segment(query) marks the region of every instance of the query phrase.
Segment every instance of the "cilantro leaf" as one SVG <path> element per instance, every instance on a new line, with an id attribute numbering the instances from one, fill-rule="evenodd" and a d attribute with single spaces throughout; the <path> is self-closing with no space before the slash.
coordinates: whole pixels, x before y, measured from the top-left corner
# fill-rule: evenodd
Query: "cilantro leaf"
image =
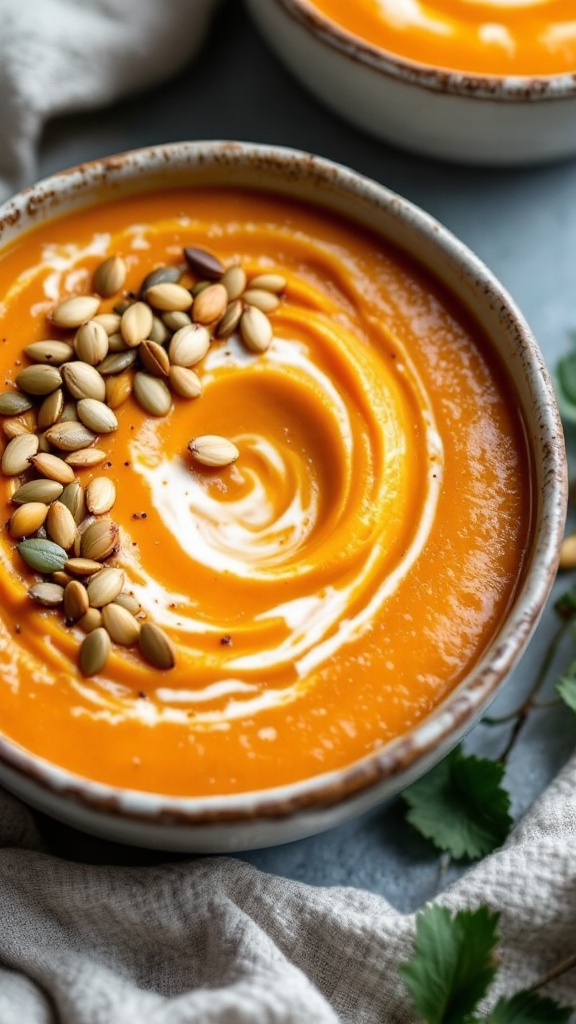
<path id="1" fill-rule="evenodd" d="M 563 676 L 556 682 L 556 691 L 564 702 L 572 711 L 576 712 L 576 677 L 572 676 Z"/>
<path id="2" fill-rule="evenodd" d="M 434 843 L 439 849 L 449 852 L 453 858 L 478 859 L 500 846 L 510 832 L 513 822 L 509 812 L 510 800 L 507 791 L 500 785 L 505 769 L 501 763 L 471 755 L 466 757 L 459 747 L 425 776 L 406 790 L 403 796 L 409 807 L 407 819 L 419 832 Z"/>
<path id="3" fill-rule="evenodd" d="M 562 1006 L 552 999 L 527 991 L 522 991 L 509 998 L 500 998 L 488 1016 L 481 1024 L 568 1024 L 573 1008 Z"/>
<path id="4" fill-rule="evenodd" d="M 412 997 L 417 1011 L 428 1024 L 460 1024 L 470 1015 L 486 992 L 496 972 L 494 952 L 498 940 L 497 933 L 498 914 L 483 906 L 474 911 L 464 910 L 452 915 L 447 908 L 433 905 L 417 916 L 414 955 L 408 963 L 401 965 L 400 970 Z"/>

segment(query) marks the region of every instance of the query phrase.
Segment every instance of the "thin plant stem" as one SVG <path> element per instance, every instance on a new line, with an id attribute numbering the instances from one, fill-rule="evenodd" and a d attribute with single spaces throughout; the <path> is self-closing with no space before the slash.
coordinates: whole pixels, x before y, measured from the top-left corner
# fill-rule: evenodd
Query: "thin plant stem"
<path id="1" fill-rule="evenodd" d="M 531 986 L 529 987 L 528 991 L 536 991 L 562 975 L 576 969 L 576 953 L 571 955 L 554 968 L 549 971 L 541 978 Z"/>

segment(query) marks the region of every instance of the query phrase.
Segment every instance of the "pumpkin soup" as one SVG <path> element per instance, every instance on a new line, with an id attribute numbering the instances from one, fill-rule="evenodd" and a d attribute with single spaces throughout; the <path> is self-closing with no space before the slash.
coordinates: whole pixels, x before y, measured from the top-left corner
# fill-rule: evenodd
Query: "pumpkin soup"
<path id="1" fill-rule="evenodd" d="M 438 0 L 339 0 L 309 0 L 310 5 L 331 21 L 353 35 L 397 56 L 425 65 L 477 75 L 545 76 L 576 72 L 576 16 L 572 0 Z"/>
<path id="2" fill-rule="evenodd" d="M 487 648 L 516 591 L 531 530 L 531 485 L 523 427 L 513 395 L 479 326 L 427 273 L 367 231 L 330 214 L 273 195 L 205 188 L 129 197 L 43 224 L 5 251 L 0 260 L 0 361 L 5 389 L 0 399 L 3 452 L 0 491 L 5 523 L 0 542 L 0 732 L 26 749 L 75 773 L 112 785 L 187 796 L 233 793 L 289 783 L 354 762 L 421 721 L 458 683 Z"/>

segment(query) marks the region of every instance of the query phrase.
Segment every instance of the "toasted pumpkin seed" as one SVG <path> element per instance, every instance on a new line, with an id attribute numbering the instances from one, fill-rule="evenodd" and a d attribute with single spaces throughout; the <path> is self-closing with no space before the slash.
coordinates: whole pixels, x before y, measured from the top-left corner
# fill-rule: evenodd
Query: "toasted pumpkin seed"
<path id="1" fill-rule="evenodd" d="M 56 481 L 49 479 L 40 479 L 30 481 L 20 486 L 15 492 L 12 497 L 12 502 L 18 505 L 22 505 L 32 502 L 36 502 L 47 504 L 57 499 L 62 495 L 63 489 L 62 484 Z"/>
<path id="2" fill-rule="evenodd" d="M 0 415 L 6 415 L 10 416 L 19 415 L 32 408 L 33 402 L 29 396 L 20 391 L 11 391 L 0 394 Z"/>
<path id="3" fill-rule="evenodd" d="M 105 666 L 109 656 L 111 648 L 111 643 L 110 638 L 106 630 L 101 626 L 94 629 L 86 635 L 80 647 L 79 661 L 82 674 L 87 677 L 93 676 L 102 671 Z"/>
<path id="4" fill-rule="evenodd" d="M 77 405 L 75 400 L 70 399 L 64 403 L 59 421 L 62 422 L 79 422 L 76 405 Z"/>
<path id="5" fill-rule="evenodd" d="M 81 523 L 84 519 L 86 514 L 85 495 L 84 489 L 78 481 L 76 480 L 65 486 L 61 494 L 61 500 L 71 512 L 77 525 Z"/>
<path id="6" fill-rule="evenodd" d="M 23 473 L 30 468 L 30 461 L 38 451 L 39 441 L 37 435 L 26 432 L 13 437 L 8 443 L 3 453 L 1 461 L 1 468 L 3 473 L 7 476 L 15 476 Z"/>
<path id="7" fill-rule="evenodd" d="M 77 410 L 80 421 L 90 430 L 102 434 L 110 433 L 114 431 L 118 428 L 118 421 L 113 411 L 104 402 L 89 398 L 78 400 Z"/>
<path id="8" fill-rule="evenodd" d="M 47 363 L 56 366 L 65 362 L 73 357 L 74 351 L 71 345 L 63 341 L 53 340 L 45 340 L 30 344 L 24 348 L 25 354 L 35 362 L 44 364 Z"/>
<path id="9" fill-rule="evenodd" d="M 51 581 L 65 588 L 71 580 L 71 576 L 63 570 L 59 570 L 52 573 L 51 576 Z"/>
<path id="10" fill-rule="evenodd" d="M 96 561 L 103 561 L 115 551 L 119 542 L 119 526 L 106 516 L 91 523 L 83 533 L 80 539 L 80 557 Z"/>
<path id="11" fill-rule="evenodd" d="M 31 462 L 35 469 L 45 477 L 64 485 L 70 483 L 74 480 L 74 470 L 69 466 L 59 457 L 49 453 L 39 453 L 32 458 Z"/>
<path id="12" fill-rule="evenodd" d="M 87 635 L 102 625 L 102 614 L 100 610 L 95 608 L 89 608 L 77 623 L 78 627 Z"/>
<path id="13" fill-rule="evenodd" d="M 90 578 L 86 587 L 88 595 L 90 606 L 101 608 L 113 601 L 121 591 L 124 585 L 125 575 L 123 571 L 114 567 L 105 567 L 101 571 Z"/>
<path id="14" fill-rule="evenodd" d="M 121 352 L 126 352 L 131 350 L 121 333 L 120 332 L 109 335 L 108 342 L 108 353 L 113 354 Z"/>
<path id="15" fill-rule="evenodd" d="M 120 327 L 120 332 L 128 346 L 131 348 L 137 347 L 141 342 L 148 338 L 152 325 L 152 321 L 153 315 L 150 306 L 141 301 L 137 301 L 130 306 L 122 315 Z"/>
<path id="16" fill-rule="evenodd" d="M 194 370 L 180 366 L 171 366 L 169 373 L 169 382 L 172 389 L 175 393 L 182 397 L 189 398 L 198 398 L 202 393 L 202 382 Z"/>
<path id="17" fill-rule="evenodd" d="M 106 313 L 98 314 L 93 318 L 91 322 L 95 322 L 101 325 L 109 336 L 119 332 L 121 318 L 119 314 L 113 312 L 111 313 Z"/>
<path id="18" fill-rule="evenodd" d="M 172 395 L 163 380 L 143 372 L 136 372 L 134 379 L 134 396 L 143 410 L 151 415 L 161 417 L 167 415 L 172 406 Z"/>
<path id="19" fill-rule="evenodd" d="M 64 549 L 52 541 L 41 538 L 32 538 L 20 542 L 17 546 L 18 551 L 26 563 L 34 570 L 47 574 L 63 569 L 68 557 Z"/>
<path id="20" fill-rule="evenodd" d="M 149 340 L 161 345 L 169 339 L 170 335 L 170 331 L 169 329 L 160 318 L 154 315 Z"/>
<path id="21" fill-rule="evenodd" d="M 249 350 L 256 353 L 264 353 L 269 347 L 273 337 L 273 331 L 271 323 L 266 314 L 254 306 L 248 306 L 240 318 L 240 332 L 244 343 Z"/>
<path id="22" fill-rule="evenodd" d="M 17 417 L 13 418 L 5 419 L 2 425 L 2 430 L 7 439 L 9 440 L 22 435 L 31 433 L 31 425 L 22 417 Z"/>
<path id="23" fill-rule="evenodd" d="M 120 606 L 126 610 L 132 615 L 136 615 L 140 609 L 140 604 L 136 598 L 131 594 L 122 591 L 115 599 L 114 603 Z"/>
<path id="24" fill-rule="evenodd" d="M 112 255 L 103 261 L 96 269 L 93 276 L 93 286 L 95 291 L 102 297 L 109 297 L 121 290 L 124 285 L 126 278 L 127 270 L 125 262 L 121 256 L 117 255 Z"/>
<path id="25" fill-rule="evenodd" d="M 216 435 L 203 435 L 192 439 L 188 444 L 188 449 L 197 463 L 210 467 L 224 467 L 236 461 L 239 456 L 239 450 L 229 439 Z"/>
<path id="26" fill-rule="evenodd" d="M 18 507 L 11 517 L 9 524 L 9 532 L 11 537 L 15 539 L 21 539 L 33 535 L 43 524 L 46 518 L 48 511 L 48 505 L 41 502 L 29 502 Z"/>
<path id="27" fill-rule="evenodd" d="M 40 430 L 44 431 L 58 421 L 62 414 L 64 406 L 64 397 L 62 389 L 58 388 L 45 398 L 40 405 L 37 416 L 37 425 Z"/>
<path id="28" fill-rule="evenodd" d="M 73 452 L 90 446 L 97 440 L 96 435 L 92 432 L 82 423 L 74 421 L 57 422 L 45 432 L 46 439 L 58 449 L 68 452 Z"/>
<path id="29" fill-rule="evenodd" d="M 130 371 L 126 371 L 117 375 L 110 375 L 106 377 L 106 401 L 110 409 L 116 409 L 128 398 L 132 391 L 133 383 L 133 375 Z"/>
<path id="30" fill-rule="evenodd" d="M 62 377 L 58 368 L 55 366 L 36 364 L 26 368 L 18 373 L 15 379 L 16 384 L 22 391 L 35 396 L 43 396 L 49 394 L 61 385 L 62 381 Z"/>
<path id="31" fill-rule="evenodd" d="M 108 352 L 109 344 L 108 335 L 104 327 L 95 320 L 90 320 L 80 326 L 76 332 L 74 339 L 74 350 L 78 359 L 87 364 L 95 366 L 104 359 Z"/>
<path id="32" fill-rule="evenodd" d="M 146 622 L 142 624 L 138 638 L 139 647 L 142 654 L 147 661 L 158 669 L 170 669 L 174 667 L 176 658 L 175 646 L 166 633 L 153 623 Z"/>
<path id="33" fill-rule="evenodd" d="M 167 378 L 170 367 L 170 360 L 167 352 L 162 346 L 150 340 L 146 340 L 140 344 L 138 352 L 141 360 L 146 370 L 153 375 L 159 377 Z"/>
<path id="34" fill-rule="evenodd" d="M 208 280 L 203 280 L 196 283 L 191 290 L 191 294 L 194 299 L 198 295 L 204 290 L 209 287 L 212 282 Z"/>
<path id="35" fill-rule="evenodd" d="M 287 286 L 287 282 L 285 277 L 281 275 L 272 273 L 263 273 L 251 278 L 249 284 L 251 289 L 262 289 L 277 294 L 284 292 Z"/>
<path id="36" fill-rule="evenodd" d="M 53 311 L 50 318 L 53 324 L 61 328 L 77 328 L 84 322 L 92 318 L 98 311 L 100 304 L 100 300 L 99 296 L 85 295 L 73 296 L 60 302 Z"/>
<path id="37" fill-rule="evenodd" d="M 238 326 L 243 310 L 243 304 L 241 300 L 237 299 L 228 304 L 223 316 L 216 327 L 214 335 L 218 338 L 227 338 L 235 331 Z"/>
<path id="38" fill-rule="evenodd" d="M 149 288 L 158 284 L 173 283 L 178 283 L 182 275 L 182 268 L 172 265 L 164 265 L 156 268 L 146 275 L 140 287 L 140 297 L 146 299 L 146 294 Z"/>
<path id="39" fill-rule="evenodd" d="M 101 401 L 105 399 L 105 383 L 98 369 L 84 361 L 77 360 L 64 365 L 62 369 L 62 376 L 65 384 L 71 396 L 76 399 L 90 398 Z"/>
<path id="40" fill-rule="evenodd" d="M 102 567 L 101 562 L 92 559 L 81 557 L 74 557 L 67 560 L 65 570 L 77 576 L 85 577 L 89 577 L 101 571 Z"/>
<path id="41" fill-rule="evenodd" d="M 109 453 L 99 448 L 91 447 L 81 449 L 71 452 L 66 456 L 65 461 L 69 466 L 81 468 L 92 467 L 99 464 L 107 459 Z"/>
<path id="42" fill-rule="evenodd" d="M 205 289 L 194 299 L 194 303 L 192 309 L 192 320 L 196 323 L 205 324 L 203 325 L 211 324 L 221 319 L 225 311 L 229 301 L 228 292 L 223 284 L 218 283 L 211 285 Z"/>
<path id="43" fill-rule="evenodd" d="M 132 614 L 116 602 L 106 604 L 102 609 L 102 621 L 113 642 L 122 646 L 132 646 L 137 642 L 140 629 L 140 623 L 136 620 Z"/>
<path id="44" fill-rule="evenodd" d="M 47 607 L 56 607 L 62 603 L 64 598 L 64 587 L 53 582 L 43 582 L 35 583 L 29 590 L 28 594 L 34 601 Z"/>
<path id="45" fill-rule="evenodd" d="M 189 367 L 196 364 L 204 358 L 210 346 L 210 334 L 205 326 L 197 324 L 192 324 L 182 328 L 175 333 L 170 341 L 168 349 L 169 360 L 171 364 Z"/>
<path id="46" fill-rule="evenodd" d="M 188 265 L 193 272 L 205 278 L 213 280 L 217 280 L 221 278 L 225 269 L 219 259 L 211 253 L 201 248 L 188 246 L 184 248 L 183 252 Z"/>
<path id="47" fill-rule="evenodd" d="M 110 511 L 116 500 L 116 488 L 114 482 L 108 477 L 100 476 L 92 479 L 88 484 L 86 490 L 86 503 L 88 511 L 94 515 L 101 515 Z"/>
<path id="48" fill-rule="evenodd" d="M 280 299 L 274 292 L 251 287 L 243 293 L 243 300 L 247 305 L 256 307 L 265 313 L 270 313 L 275 311 L 280 304 Z"/>
<path id="49" fill-rule="evenodd" d="M 245 290 L 247 283 L 247 277 L 246 273 L 242 267 L 238 265 L 234 265 L 226 270 L 221 280 L 221 284 L 225 287 L 227 292 L 229 301 L 237 300 Z"/>
<path id="50" fill-rule="evenodd" d="M 150 286 L 146 292 L 146 296 L 147 300 L 154 308 L 163 312 L 184 312 L 192 306 L 193 299 L 189 291 L 181 285 L 173 283 L 163 283 Z"/>
<path id="51" fill-rule="evenodd" d="M 171 331 L 176 331 L 183 327 L 191 324 L 192 320 L 188 313 L 175 311 L 163 314 L 161 319 L 165 326 Z"/>
<path id="52" fill-rule="evenodd" d="M 87 591 L 84 585 L 80 582 L 76 580 L 71 580 L 65 588 L 63 598 L 66 623 L 70 625 L 76 622 L 82 618 L 88 610 L 89 606 L 89 601 Z"/>
<path id="53" fill-rule="evenodd" d="M 67 551 L 73 546 L 77 534 L 78 528 L 73 516 L 71 512 L 66 505 L 59 501 L 55 501 L 49 507 L 46 519 L 46 527 L 48 535 L 51 539 L 62 548 Z"/>
<path id="54" fill-rule="evenodd" d="M 123 372 L 133 366 L 137 358 L 137 353 L 135 349 L 130 349 L 125 351 L 109 354 L 98 367 L 98 372 L 102 375 L 118 374 Z"/>

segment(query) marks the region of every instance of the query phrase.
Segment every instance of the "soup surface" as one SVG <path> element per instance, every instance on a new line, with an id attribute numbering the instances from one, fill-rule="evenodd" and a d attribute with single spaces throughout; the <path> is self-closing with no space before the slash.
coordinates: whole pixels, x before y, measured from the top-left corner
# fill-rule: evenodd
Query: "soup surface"
<path id="1" fill-rule="evenodd" d="M 95 441 L 106 461 L 73 471 L 83 487 L 102 475 L 114 482 L 117 499 L 107 515 L 120 527 L 118 548 L 104 562 L 125 572 L 125 588 L 140 604 L 137 621 L 155 623 L 175 645 L 175 667 L 155 668 L 135 646 L 114 645 L 102 671 L 85 675 L 78 667 L 82 628 L 66 622 L 61 608 L 41 605 L 28 592 L 51 577 L 27 566 L 8 527 L 0 535 L 0 726 L 4 735 L 56 764 L 105 783 L 179 795 L 225 794 L 285 784 L 349 764 L 420 722 L 462 678 L 487 647 L 516 590 L 531 529 L 530 479 L 523 429 L 514 400 L 478 325 L 424 272 L 375 236 L 334 216 L 275 196 L 207 189 L 151 194 L 99 206 L 41 226 L 4 253 L 0 261 L 0 366 L 7 391 L 29 361 L 22 349 L 38 340 L 70 340 L 74 334 L 49 322 L 55 306 L 68 295 L 93 293 L 95 269 L 111 254 L 121 254 L 128 272 L 122 293 L 101 300 L 98 316 L 138 292 L 144 276 L 161 265 L 180 266 L 183 246 L 202 247 L 228 267 L 241 265 L 249 280 L 266 273 L 285 278 L 279 305 L 268 314 L 274 338 L 265 352 L 250 351 L 237 332 L 213 342 L 195 369 L 204 389 L 197 399 L 173 394 L 168 415 L 149 415 L 130 395 L 114 409 L 119 426 Z M 197 463 L 188 449 L 189 440 L 208 433 L 234 442 L 240 454 L 235 462 L 211 468 Z M 0 475 L 5 523 L 15 514 L 14 489 L 40 474 Z M 187 268 L 180 282 L 191 290 L 203 277 Z"/>
<path id="2" fill-rule="evenodd" d="M 576 13 L 573 0 L 353 0 L 309 0 L 311 6 L 355 36 L 398 56 L 429 66 L 483 75 L 514 75 L 544 76 L 576 72 Z"/>

